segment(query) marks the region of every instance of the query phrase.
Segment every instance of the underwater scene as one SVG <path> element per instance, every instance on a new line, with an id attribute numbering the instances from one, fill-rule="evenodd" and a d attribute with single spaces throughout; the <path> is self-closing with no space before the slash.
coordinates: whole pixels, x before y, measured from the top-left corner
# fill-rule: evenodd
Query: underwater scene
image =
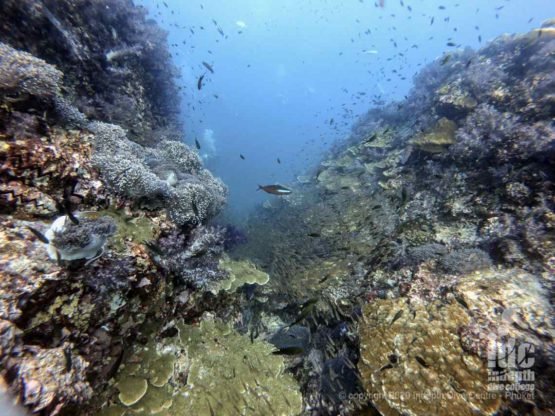
<path id="1" fill-rule="evenodd" d="M 0 0 L 0 416 L 554 416 L 555 412 L 555 0 Z"/>

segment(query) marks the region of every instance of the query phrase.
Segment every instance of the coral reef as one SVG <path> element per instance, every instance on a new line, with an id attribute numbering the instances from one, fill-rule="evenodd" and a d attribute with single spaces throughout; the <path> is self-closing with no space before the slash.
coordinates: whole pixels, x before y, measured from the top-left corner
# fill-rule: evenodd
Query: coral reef
<path id="1" fill-rule="evenodd" d="M 15 49 L 29 53 L 64 73 L 63 84 L 69 102 L 88 118 L 120 125 L 129 131 L 134 140 L 144 143 L 151 143 L 150 139 L 157 130 L 166 129 L 176 131 L 179 100 L 175 80 L 178 72 L 171 62 L 171 57 L 166 44 L 166 35 L 152 20 L 147 20 L 145 8 L 134 6 L 130 0 L 103 0 L 98 2 L 43 0 L 7 0 L 0 3 L 0 13 L 4 17 L 0 25 L 0 40 Z M 58 73 L 43 64 L 35 68 L 49 69 L 28 82 L 58 78 Z M 20 51 L 18 57 L 24 58 Z"/>
<path id="2" fill-rule="evenodd" d="M 264 290 L 272 293 L 266 306 L 286 322 L 294 322 L 298 305 L 315 298 L 317 307 L 302 323 L 308 322 L 312 341 L 293 365 L 304 389 L 304 399 L 313 414 L 355 414 L 355 408 L 387 414 L 502 414 L 548 414 L 555 405 L 553 384 L 546 381 L 554 374 L 553 325 L 546 316 L 553 313 L 554 253 L 553 236 L 555 140 L 553 94 L 554 52 L 553 22 L 546 22 L 543 27 L 528 34 L 499 37 L 478 51 L 454 51 L 425 67 L 414 79 L 414 87 L 404 101 L 369 110 L 353 127 L 351 137 L 336 146 L 319 165 L 302 179 L 302 193 L 259 209 L 248 225 L 248 243 L 238 248 L 236 255 L 251 255 L 272 277 Z M 533 346 L 536 362 L 534 396 L 518 397 L 501 391 L 493 400 L 478 397 L 489 388 L 487 352 L 492 340 L 503 348 L 514 342 Z M 366 391 L 368 400 L 341 400 L 333 386 L 326 377 L 331 367 L 337 375 L 346 354 L 360 370 L 358 377 L 344 372 L 338 379 L 351 380 L 352 392 Z M 348 332 L 356 332 L 352 320 L 361 304 L 365 321 L 358 324 L 360 343 L 343 341 L 336 350 L 320 340 L 345 320 Z M 444 396 L 432 403 L 388 393 L 405 391 L 424 394 L 428 390 Z M 500 318 L 514 311 L 510 322 L 500 325 Z"/>
<path id="3" fill-rule="evenodd" d="M 0 42 L 0 55 L 2 58 L 0 61 L 0 90 L 3 95 L 20 94 L 27 94 L 47 99 L 56 96 L 60 91 L 61 81 L 63 73 L 44 61 L 28 53 L 16 50 L 8 45 Z"/>
<path id="4" fill-rule="evenodd" d="M 272 354 L 273 347 L 260 339 L 254 342 L 236 332 L 229 326 L 205 316 L 198 327 L 177 323 L 178 335 L 158 342 L 152 341 L 145 346 L 137 346 L 116 377 L 115 387 L 119 392 L 116 402 L 103 409 L 102 414 L 107 415 L 114 411 L 120 414 L 148 415 L 153 414 L 184 414 L 207 415 L 248 414 L 257 415 L 270 414 L 283 415 L 298 414 L 301 410 L 302 401 L 298 387 L 292 376 L 284 374 L 284 362 L 282 357 Z"/>
<path id="5" fill-rule="evenodd" d="M 200 158 L 181 142 L 163 141 L 155 148 L 147 148 L 128 140 L 122 127 L 96 122 L 89 125 L 89 129 L 94 133 L 93 146 L 94 151 L 92 162 L 100 171 L 103 178 L 116 194 L 126 197 L 152 209 L 167 207 L 168 216 L 178 225 L 198 224 L 216 215 L 225 203 L 227 189 L 220 180 L 213 177 L 210 172 L 201 167 Z"/>
<path id="6" fill-rule="evenodd" d="M 129 0 L 73 1 L 7 1 L 0 2 L 0 243 L 0 390 L 9 392 L 20 404 L 38 415 L 97 414 L 109 383 L 148 316 L 163 325 L 182 312 L 196 317 L 217 302 L 202 302 L 203 294 L 192 289 L 228 276 L 217 265 L 223 250 L 220 230 L 200 226 L 218 213 L 225 202 L 226 187 L 203 168 L 199 156 L 181 142 L 183 137 L 178 121 L 179 96 L 164 33 Z M 133 395 L 136 385 L 121 386 L 124 403 L 141 400 Z M 180 255 L 163 259 L 155 253 L 159 238 L 165 254 Z M 155 406 L 159 398 L 150 390 L 143 399 Z M 162 385 L 162 379 L 150 381 L 155 386 Z"/>

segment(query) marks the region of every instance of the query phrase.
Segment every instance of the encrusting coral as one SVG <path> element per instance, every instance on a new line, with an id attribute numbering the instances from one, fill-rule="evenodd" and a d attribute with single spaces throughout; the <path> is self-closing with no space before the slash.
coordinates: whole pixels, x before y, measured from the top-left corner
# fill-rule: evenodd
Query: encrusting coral
<path id="1" fill-rule="evenodd" d="M 272 354 L 274 346 L 261 340 L 252 341 L 235 331 L 228 325 L 205 316 L 198 326 L 177 323 L 178 335 L 157 343 L 152 341 L 143 347 L 136 346 L 116 378 L 115 387 L 119 390 L 118 401 L 103 409 L 102 415 L 108 415 L 115 411 L 131 415 L 165 414 L 169 415 L 192 414 L 203 416 L 235 414 L 263 415 L 267 414 L 284 415 L 298 414 L 301 410 L 301 396 L 297 385 L 292 376 L 284 373 L 284 361 L 281 356 Z"/>
<path id="2" fill-rule="evenodd" d="M 361 361 L 359 365 L 364 385 L 380 413 L 387 416 L 407 414 L 473 415 L 477 412 L 490 415 L 499 405 L 499 397 L 487 391 L 488 377 L 486 365 L 479 357 L 465 353 L 460 343 L 457 331 L 459 326 L 467 324 L 470 319 L 463 307 L 454 301 L 446 305 L 435 302 L 428 304 L 410 304 L 404 299 L 391 300 L 379 300 L 365 307 L 360 333 L 361 339 Z"/>

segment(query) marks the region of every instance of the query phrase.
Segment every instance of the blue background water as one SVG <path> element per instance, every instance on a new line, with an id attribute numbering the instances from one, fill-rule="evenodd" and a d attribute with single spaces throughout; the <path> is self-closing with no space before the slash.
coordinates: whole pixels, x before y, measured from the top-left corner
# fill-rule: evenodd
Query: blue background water
<path id="1" fill-rule="evenodd" d="M 172 55 L 182 74 L 179 84 L 183 86 L 183 114 L 186 130 L 186 142 L 193 146 L 196 136 L 201 144 L 206 165 L 226 182 L 230 190 L 228 213 L 237 219 L 246 214 L 253 205 L 273 196 L 255 191 L 258 184 L 294 184 L 294 178 L 316 162 L 333 141 L 348 137 L 352 121 L 371 107 L 384 102 L 401 99 L 411 87 L 412 77 L 423 65 L 456 48 L 447 46 L 448 42 L 475 48 L 504 33 L 524 32 L 539 26 L 544 19 L 555 17 L 555 1 L 551 0 L 402 0 L 385 0 L 385 8 L 377 8 L 372 0 L 209 0 L 203 1 L 167 0 L 163 1 L 135 0 L 150 10 L 150 16 L 169 32 Z M 202 90 L 197 89 L 198 77 L 206 72 Z M 209 73 L 203 65 L 203 60 L 213 66 L 215 74 Z"/>

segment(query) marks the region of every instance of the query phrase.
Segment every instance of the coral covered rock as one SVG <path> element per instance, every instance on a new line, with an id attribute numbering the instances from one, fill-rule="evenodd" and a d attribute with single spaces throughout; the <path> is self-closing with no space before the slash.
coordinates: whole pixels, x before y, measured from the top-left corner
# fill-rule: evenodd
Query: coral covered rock
<path id="1" fill-rule="evenodd" d="M 430 132 L 420 136 L 413 141 L 413 143 L 417 148 L 430 153 L 439 153 L 447 149 L 451 145 L 455 143 L 455 138 L 456 124 L 450 120 L 445 118 L 441 118 Z"/>
<path id="2" fill-rule="evenodd" d="M 26 52 L 16 50 L 8 45 L 0 42 L 0 93 L 5 94 L 28 94 L 44 98 L 53 98 L 59 91 L 63 74 L 53 66 L 38 58 Z"/>
<path id="3" fill-rule="evenodd" d="M 257 269 L 253 263 L 247 260 L 235 261 L 228 258 L 223 258 L 219 263 L 219 267 L 227 272 L 229 277 L 221 282 L 218 286 L 218 289 L 233 292 L 243 285 L 247 284 L 252 285 L 252 284 L 263 285 L 269 281 L 269 274 Z"/>
<path id="4" fill-rule="evenodd" d="M 460 344 L 457 330 L 460 325 L 467 324 L 470 318 L 456 302 L 443 306 L 436 302 L 427 305 L 409 304 L 404 299 L 394 300 L 379 300 L 366 306 L 360 331 L 362 357 L 360 367 L 363 383 L 379 411 L 385 415 L 400 415 L 405 414 L 420 415 L 439 414 L 472 415 L 476 413 L 491 414 L 499 407 L 499 398 L 487 390 L 488 376 L 486 365 L 480 358 L 466 353 Z"/>
<path id="5" fill-rule="evenodd" d="M 301 398 L 297 385 L 292 376 L 284 373 L 285 368 L 283 358 L 272 354 L 273 346 L 263 341 L 251 342 L 248 337 L 240 335 L 227 325 L 220 322 L 204 319 L 199 326 L 178 324 L 179 335 L 159 343 L 150 342 L 146 347 L 135 346 L 135 352 L 116 377 L 116 388 L 120 389 L 119 402 L 128 409 L 124 414 L 143 415 L 158 414 L 165 410 L 169 415 L 190 414 L 203 416 L 237 414 L 261 415 L 265 414 L 290 415 L 301 412 Z M 119 404 L 112 404 L 103 410 L 103 414 L 123 410 Z M 123 401 L 121 396 L 123 386 L 126 393 Z M 186 377 L 177 377 L 182 371 Z"/>
<path id="6" fill-rule="evenodd" d="M 225 202 L 227 190 L 223 183 L 202 167 L 199 157 L 183 143 L 172 141 L 165 141 L 155 148 L 144 147 L 127 139 L 125 132 L 120 126 L 92 122 L 89 127 L 94 134 L 93 145 L 93 162 L 99 169 L 103 178 L 116 193 L 131 199 L 151 208 L 166 207 L 169 217 L 178 225 L 199 224 L 217 214 Z"/>

